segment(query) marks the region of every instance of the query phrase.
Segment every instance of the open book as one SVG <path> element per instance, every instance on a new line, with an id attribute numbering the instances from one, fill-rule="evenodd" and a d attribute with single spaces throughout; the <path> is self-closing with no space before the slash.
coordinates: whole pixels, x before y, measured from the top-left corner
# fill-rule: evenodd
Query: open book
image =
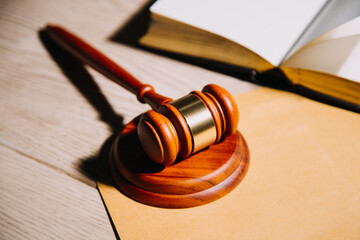
<path id="1" fill-rule="evenodd" d="M 252 70 L 252 80 L 268 85 L 283 83 L 296 91 L 306 91 L 317 94 L 325 98 L 338 101 L 340 105 L 347 105 L 360 111 L 360 16 L 360 4 L 356 1 L 348 0 L 344 1 L 306 0 L 299 1 L 277 0 L 268 1 L 264 0 L 158 0 L 150 8 L 151 18 L 148 30 L 140 39 L 139 43 L 144 46 L 207 61 L 212 61 L 230 66 L 248 69 Z"/>

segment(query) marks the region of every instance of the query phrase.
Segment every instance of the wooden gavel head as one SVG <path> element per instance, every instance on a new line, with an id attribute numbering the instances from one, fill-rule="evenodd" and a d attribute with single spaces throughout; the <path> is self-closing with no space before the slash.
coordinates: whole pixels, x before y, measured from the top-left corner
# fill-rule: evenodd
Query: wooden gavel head
<path id="1" fill-rule="evenodd" d="M 235 101 L 231 94 L 223 88 L 214 84 L 208 84 L 202 90 L 202 92 L 194 91 L 183 97 L 174 101 L 160 105 L 156 110 L 151 110 L 143 114 L 140 119 L 137 130 L 139 139 L 144 150 L 151 159 L 155 162 L 166 166 L 174 163 L 178 156 L 184 158 L 202 149 L 218 142 L 224 137 L 231 135 L 236 131 L 239 119 L 238 109 Z"/>

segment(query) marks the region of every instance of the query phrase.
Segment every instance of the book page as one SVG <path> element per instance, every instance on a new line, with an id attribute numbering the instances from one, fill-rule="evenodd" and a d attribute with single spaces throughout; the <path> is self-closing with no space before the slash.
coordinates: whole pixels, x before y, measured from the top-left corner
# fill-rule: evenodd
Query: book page
<path id="1" fill-rule="evenodd" d="M 290 56 L 302 47 L 314 39 L 327 32 L 355 18 L 360 16 L 360 0 L 329 0 L 325 5 L 312 22 L 296 43 L 286 57 Z"/>
<path id="2" fill-rule="evenodd" d="M 288 59 L 281 64 L 281 67 L 288 67 L 306 69 L 333 74 L 337 76 L 355 81 L 360 83 L 360 70 L 359 66 L 360 58 L 360 17 L 358 17 L 324 34 L 310 42 L 295 53 Z"/>
<path id="3" fill-rule="evenodd" d="M 195 1 L 187 0 L 161 0 L 154 3 L 150 11 L 191 25 L 225 37 L 242 45 L 257 53 L 275 66 L 279 64 L 296 41 L 315 16 L 327 0 L 306 0 L 298 1 L 276 0 L 271 1 L 261 0 L 199 0 Z"/>

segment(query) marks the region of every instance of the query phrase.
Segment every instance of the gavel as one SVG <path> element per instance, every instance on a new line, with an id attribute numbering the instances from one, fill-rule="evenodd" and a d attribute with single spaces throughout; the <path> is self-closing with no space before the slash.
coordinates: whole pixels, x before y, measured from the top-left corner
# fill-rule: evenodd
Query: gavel
<path id="1" fill-rule="evenodd" d="M 217 85 L 213 84 L 206 85 L 201 92 L 197 91 L 192 91 L 187 95 L 176 100 L 161 95 L 155 92 L 152 86 L 147 84 L 142 83 L 125 70 L 103 54 L 78 37 L 61 27 L 54 25 L 48 25 L 45 30 L 49 37 L 58 44 L 83 63 L 87 64 L 111 80 L 117 83 L 132 93 L 135 94 L 139 102 L 149 104 L 152 109 L 146 112 L 141 116 L 137 126 L 137 134 L 143 149 L 148 156 L 156 163 L 167 166 L 173 164 L 178 157 L 182 159 L 220 141 L 225 137 L 230 135 L 236 132 L 239 119 L 238 109 L 235 101 L 231 94 L 223 88 Z"/>

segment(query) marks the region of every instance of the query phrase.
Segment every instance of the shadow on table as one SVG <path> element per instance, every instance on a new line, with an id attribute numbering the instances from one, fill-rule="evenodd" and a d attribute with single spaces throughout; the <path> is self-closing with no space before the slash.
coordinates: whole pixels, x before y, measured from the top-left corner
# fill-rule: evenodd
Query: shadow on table
<path id="1" fill-rule="evenodd" d="M 107 124 L 113 133 L 105 142 L 96 156 L 91 156 L 85 159 L 80 159 L 79 164 L 79 168 L 81 172 L 90 178 L 96 181 L 107 178 L 109 177 L 108 164 L 108 155 L 112 141 L 115 138 L 116 134 L 120 132 L 124 126 L 123 121 L 123 117 L 115 113 L 111 106 L 103 94 L 95 81 L 86 69 L 83 64 L 50 39 L 44 31 L 39 31 L 39 37 L 42 43 L 52 58 L 57 64 L 68 79 L 82 95 L 94 108 L 99 114 L 101 120 Z"/>
<path id="2" fill-rule="evenodd" d="M 100 119 L 108 125 L 111 130 L 112 134 L 101 147 L 99 153 L 94 156 L 90 156 L 84 159 L 80 159 L 78 167 L 82 173 L 95 181 L 109 181 L 110 176 L 109 171 L 108 157 L 112 142 L 118 133 L 124 128 L 123 117 L 115 113 L 111 106 L 92 77 L 85 68 L 83 64 L 50 39 L 44 31 L 39 31 L 39 37 L 42 43 L 52 58 L 57 64 L 68 79 L 93 107 L 100 114 Z M 112 220 L 106 207 L 106 210 L 116 238 L 120 239 Z"/>

